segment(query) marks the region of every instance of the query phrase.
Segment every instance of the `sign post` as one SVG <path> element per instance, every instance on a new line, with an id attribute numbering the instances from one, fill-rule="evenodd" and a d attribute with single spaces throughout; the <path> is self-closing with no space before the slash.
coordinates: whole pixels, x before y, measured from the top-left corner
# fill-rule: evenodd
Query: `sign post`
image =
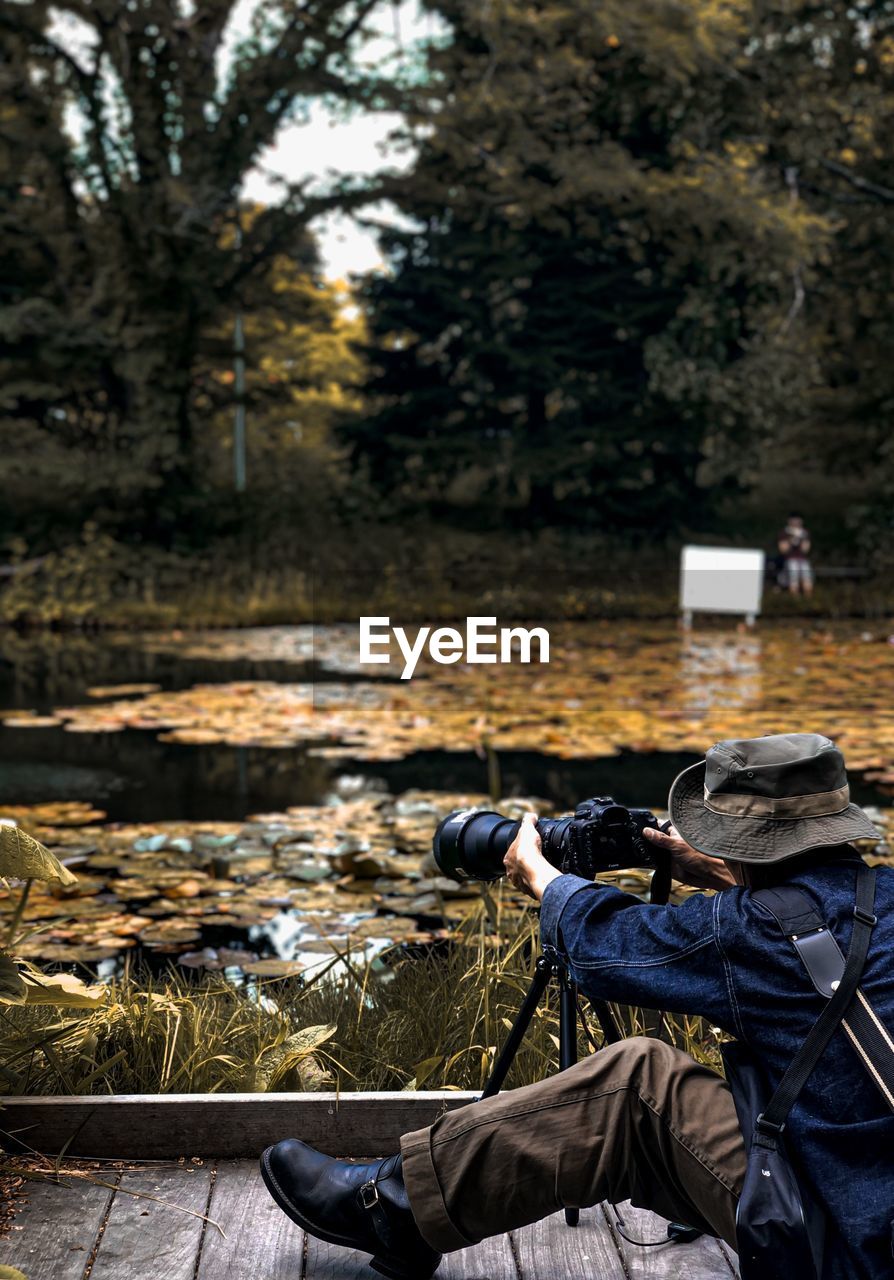
<path id="1" fill-rule="evenodd" d="M 761 608 L 766 556 L 762 550 L 717 547 L 685 546 L 681 556 L 680 587 L 680 604 L 684 627 L 691 628 L 694 611 L 742 614 L 748 626 L 753 626 Z"/>

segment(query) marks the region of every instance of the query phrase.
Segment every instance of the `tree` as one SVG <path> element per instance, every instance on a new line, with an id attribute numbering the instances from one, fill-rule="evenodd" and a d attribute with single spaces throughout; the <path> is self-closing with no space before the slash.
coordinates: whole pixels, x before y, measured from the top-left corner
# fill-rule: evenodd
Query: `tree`
<path id="1" fill-rule="evenodd" d="M 306 497 L 317 512 L 328 477 L 339 459 L 334 443 L 336 423 L 347 413 L 360 411 L 359 389 L 365 373 L 358 350 L 366 335 L 348 284 L 320 279 L 315 244 L 309 239 L 302 254 L 277 255 L 244 288 L 241 299 L 246 364 L 245 397 L 248 425 L 248 471 L 254 508 L 259 514 L 266 510 L 271 519 L 288 523 L 296 506 L 302 507 Z M 232 484 L 232 437 L 235 403 L 233 316 L 207 334 L 195 376 L 195 404 L 199 450 L 208 463 L 210 483 L 229 489 Z M 244 211 L 242 221 L 247 227 L 265 211 L 258 207 Z"/>
<path id="2" fill-rule="evenodd" d="M 836 476 L 851 476 L 866 483 L 867 505 L 853 513 L 864 527 L 867 545 L 894 550 L 894 526 L 890 516 L 894 494 L 894 382 L 890 354 L 894 333 L 890 301 L 894 288 L 894 168 L 888 126 L 894 112 L 894 3 L 869 0 L 851 7 L 761 0 L 750 68 L 755 87 L 753 126 L 767 139 L 767 160 L 786 176 L 793 197 L 822 217 L 835 233 L 817 269 L 806 279 L 801 320 L 810 338 L 814 373 L 805 411 L 781 441 L 793 466 L 814 465 Z"/>
<path id="3" fill-rule="evenodd" d="M 749 93 L 747 7 L 694 0 L 645 6 L 577 0 L 500 0 L 485 7 L 468 0 L 434 0 L 431 6 L 451 24 L 453 39 L 435 46 L 411 123 L 420 145 L 418 163 L 392 193 L 415 227 L 382 233 L 392 274 L 373 278 L 365 289 L 373 338 L 371 393 L 377 410 L 351 427 L 351 442 L 377 482 L 435 509 L 462 503 L 486 514 L 514 509 L 541 519 L 656 529 L 695 520 L 710 483 L 715 494 L 745 474 L 802 364 L 797 335 L 788 324 L 796 273 L 807 269 L 826 243 L 826 223 L 791 198 L 782 175 L 766 163 L 765 146 L 739 126 L 740 100 Z"/>
<path id="4" fill-rule="evenodd" d="M 20 263 L 0 299 L 0 371 L 6 440 L 23 454 L 77 450 L 87 461 L 80 474 L 92 501 L 139 512 L 139 498 L 147 492 L 155 529 L 170 532 L 202 473 L 195 453 L 194 376 L 204 334 L 278 255 L 306 253 L 308 223 L 324 210 L 360 203 L 368 192 L 355 182 L 322 193 L 301 183 L 288 188 L 281 205 L 263 210 L 235 248 L 233 226 L 241 181 L 283 124 L 323 94 L 346 103 L 371 102 L 379 89 L 352 65 L 351 53 L 377 0 L 264 0 L 255 11 L 251 31 L 236 50 L 226 84 L 216 84 L 216 61 L 235 0 L 189 5 L 162 0 L 71 0 L 57 6 L 34 0 L 4 7 L 0 22 L 7 81 L 15 81 L 14 109 L 0 123 L 0 142 L 14 180 L 4 188 L 0 217 L 10 256 Z M 60 13 L 76 24 L 75 40 L 60 30 Z M 80 123 L 76 138 L 65 126 L 74 110 Z"/>

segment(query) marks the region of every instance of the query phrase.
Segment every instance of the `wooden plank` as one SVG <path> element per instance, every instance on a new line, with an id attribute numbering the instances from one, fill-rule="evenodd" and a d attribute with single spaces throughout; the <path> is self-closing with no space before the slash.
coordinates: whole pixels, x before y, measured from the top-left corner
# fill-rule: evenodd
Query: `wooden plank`
<path id="1" fill-rule="evenodd" d="M 397 1149 L 400 1135 L 432 1123 L 444 1111 L 471 1103 L 477 1094 L 451 1091 L 422 1091 L 416 1092 L 219 1094 L 197 1095 L 127 1095 L 96 1097 L 12 1097 L 3 1101 L 3 1135 L 19 1132 L 32 1148 L 54 1154 L 67 1147 L 68 1154 L 100 1158 L 160 1160 L 189 1156 L 232 1159 L 256 1156 L 267 1146 L 287 1136 L 299 1137 L 331 1155 L 385 1155 Z"/>
<path id="2" fill-rule="evenodd" d="M 437 1274 L 437 1280 L 520 1280 L 509 1236 L 504 1234 L 484 1241 L 475 1246 L 445 1255 Z M 368 1266 L 369 1255 L 329 1244 L 308 1234 L 306 1238 L 306 1280 L 369 1280 L 372 1274 Z M 212 1280 L 219 1280 L 216 1274 Z"/>
<path id="3" fill-rule="evenodd" d="M 326 1243 L 307 1234 L 306 1239 L 307 1246 L 305 1280 L 373 1280 L 375 1273 L 368 1266 L 369 1255 Z"/>
<path id="4" fill-rule="evenodd" d="M 509 1236 L 504 1234 L 490 1238 L 473 1247 L 445 1255 L 443 1262 L 437 1273 L 436 1280 L 521 1280 Z"/>
<path id="5" fill-rule="evenodd" d="M 35 1181 L 27 1184 L 23 1209 L 16 1215 L 9 1239 L 0 1240 L 0 1264 L 17 1268 L 31 1280 L 81 1280 L 95 1245 L 101 1226 L 112 1203 L 114 1191 L 81 1181 L 63 1185 Z M 115 1184 L 118 1174 L 99 1174 L 107 1181 Z"/>
<path id="6" fill-rule="evenodd" d="M 193 1280 L 204 1226 L 201 1215 L 205 1214 L 211 1182 L 211 1168 L 183 1169 L 174 1167 L 124 1174 L 112 1205 L 89 1280 L 181 1280 Z M 158 1197 L 166 1203 L 134 1196 L 127 1191 Z"/>
<path id="7" fill-rule="evenodd" d="M 436 1280 L 520 1280 L 508 1236 L 504 1235 L 483 1242 L 476 1246 L 446 1255 L 436 1274 Z M 373 1274 L 368 1265 L 369 1255 L 328 1244 L 307 1235 L 306 1280 L 370 1280 Z M 213 1280 L 219 1280 L 215 1273 Z M 563 1280 L 571 1280 L 567 1275 Z"/>
<path id="8" fill-rule="evenodd" d="M 556 1214 L 520 1231 L 511 1233 L 524 1280 L 571 1280 L 578 1277 L 598 1276 L 602 1280 L 624 1280 L 624 1271 L 619 1253 L 601 1210 L 597 1207 L 581 1211 L 580 1222 L 575 1228 L 566 1225 L 563 1213 Z"/>
<path id="9" fill-rule="evenodd" d="M 631 1280 L 663 1280 L 667 1277 L 673 1277 L 677 1280 L 717 1280 L 725 1276 L 730 1280 L 735 1273 L 716 1239 L 704 1236 L 693 1242 L 684 1244 L 671 1241 L 652 1247 L 640 1247 L 631 1243 L 616 1233 L 617 1245 Z M 638 1241 L 662 1241 L 666 1239 L 667 1221 L 627 1202 L 617 1205 L 627 1235 Z M 615 1215 L 611 1205 L 604 1205 L 606 1221 L 614 1228 Z"/>
<path id="10" fill-rule="evenodd" d="M 212 1192 L 209 1217 L 223 1226 L 225 1237 L 209 1222 L 204 1234 L 196 1280 L 237 1280 L 242 1276 L 256 1280 L 301 1280 L 304 1249 L 304 1232 L 281 1211 L 270 1196 L 261 1178 L 256 1160 L 236 1162 L 222 1162 L 217 1167 Z"/>

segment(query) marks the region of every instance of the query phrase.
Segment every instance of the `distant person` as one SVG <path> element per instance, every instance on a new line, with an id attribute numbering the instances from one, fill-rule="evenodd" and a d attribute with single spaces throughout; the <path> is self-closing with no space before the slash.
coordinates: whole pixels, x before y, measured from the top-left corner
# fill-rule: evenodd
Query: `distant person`
<path id="1" fill-rule="evenodd" d="M 811 595 L 813 588 L 813 571 L 809 556 L 811 549 L 810 535 L 801 515 L 797 513 L 790 513 L 785 526 L 778 537 L 778 548 L 782 561 L 782 581 L 791 594 Z"/>

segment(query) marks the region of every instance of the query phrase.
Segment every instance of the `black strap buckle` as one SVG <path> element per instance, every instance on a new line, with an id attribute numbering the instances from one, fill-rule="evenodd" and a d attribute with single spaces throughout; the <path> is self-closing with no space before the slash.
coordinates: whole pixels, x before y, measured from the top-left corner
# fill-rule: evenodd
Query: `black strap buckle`
<path id="1" fill-rule="evenodd" d="M 369 1210 L 373 1209 L 379 1202 L 379 1196 L 376 1184 L 374 1180 L 370 1180 L 362 1185 L 359 1190 L 359 1195 L 360 1201 L 364 1209 Z"/>
<path id="2" fill-rule="evenodd" d="M 785 1122 L 779 1123 L 770 1122 L 765 1119 L 763 1111 L 757 1117 L 755 1121 L 755 1128 L 761 1132 L 769 1135 L 775 1138 L 780 1136 L 784 1131 L 786 1126 Z"/>
<path id="3" fill-rule="evenodd" d="M 878 921 L 878 917 L 874 914 L 865 911 L 861 908 L 855 905 L 853 914 L 855 919 L 861 923 L 867 925 L 871 928 L 875 926 Z"/>

